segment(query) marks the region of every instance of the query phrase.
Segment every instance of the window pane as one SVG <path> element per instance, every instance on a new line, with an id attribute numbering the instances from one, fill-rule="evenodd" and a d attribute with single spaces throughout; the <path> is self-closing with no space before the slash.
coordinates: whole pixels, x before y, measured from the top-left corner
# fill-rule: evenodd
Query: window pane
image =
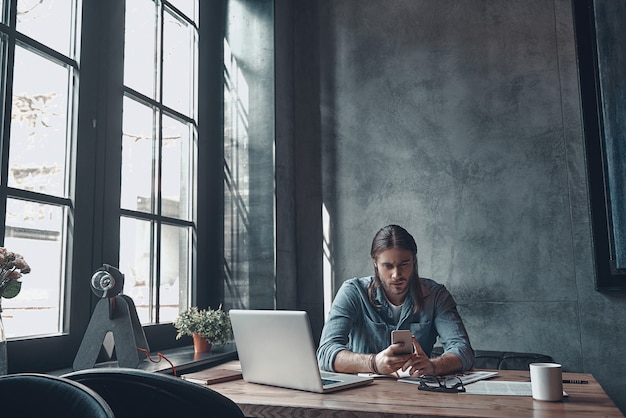
<path id="1" fill-rule="evenodd" d="M 13 103 L 11 119 L 11 132 L 8 183 L 11 187 L 59 196 L 66 196 L 65 180 L 66 176 L 66 153 L 68 133 L 68 122 L 70 118 L 70 105 L 68 97 L 70 70 L 18 46 L 15 53 L 15 70 L 13 90 Z"/>
<path id="2" fill-rule="evenodd" d="M 193 94 L 195 67 L 194 58 L 195 42 L 194 29 L 184 21 L 175 17 L 167 9 L 164 18 L 164 45 L 163 68 L 163 104 L 180 112 L 190 117 L 194 116 Z"/>
<path id="3" fill-rule="evenodd" d="M 157 7 L 154 1 L 148 0 L 133 0 L 126 2 L 125 45 L 124 70 L 124 84 L 129 87 L 151 98 L 156 100 L 155 89 L 157 70 L 157 50 L 156 46 L 157 20 Z"/>
<path id="4" fill-rule="evenodd" d="M 153 181 L 155 174 L 155 160 L 153 156 L 155 152 L 154 127 L 154 113 L 152 109 L 129 98 L 124 98 L 123 107 L 122 171 L 121 200 L 121 208 L 149 213 L 154 213 L 155 208 L 153 196 Z"/>
<path id="5" fill-rule="evenodd" d="M 136 306 L 139 319 L 142 324 L 150 323 L 151 317 L 150 312 L 154 302 L 154 295 L 150 290 L 153 284 L 153 256 L 152 245 L 154 234 L 151 222 L 123 217 L 120 220 L 120 270 L 125 276 L 124 293 L 132 298 Z"/>
<path id="6" fill-rule="evenodd" d="M 162 244 L 161 251 L 161 272 L 160 295 L 160 322 L 174 321 L 180 310 L 188 307 L 188 299 L 191 273 L 190 268 L 190 232 L 189 228 L 163 225 L 161 240 Z"/>
<path id="7" fill-rule="evenodd" d="M 168 117 L 163 116 L 162 174 L 161 178 L 162 200 L 162 215 L 187 220 L 191 219 L 191 195 L 195 188 L 192 176 L 192 159 L 190 143 L 190 130 L 188 125 Z"/>
<path id="8" fill-rule="evenodd" d="M 170 0 L 169 3 L 171 4 L 183 13 L 187 17 L 192 21 L 197 22 L 197 13 L 198 9 L 196 0 Z"/>
<path id="9" fill-rule="evenodd" d="M 75 14 L 73 10 L 73 0 L 17 0 L 17 30 L 22 33 L 69 57 L 73 57 L 72 48 L 72 37 L 73 21 Z"/>
<path id="10" fill-rule="evenodd" d="M 120 269 L 125 275 L 124 293 L 130 296 L 136 305 L 140 322 L 144 324 L 155 322 L 154 315 L 156 307 L 156 294 L 154 290 L 156 285 L 155 256 L 154 245 L 156 233 L 152 222 L 125 217 L 121 217 L 120 222 Z M 161 280 L 159 290 L 160 303 L 159 322 L 168 322 L 174 320 L 181 307 L 187 307 L 190 289 L 191 265 L 191 228 L 163 225 L 161 233 Z"/>
<path id="11" fill-rule="evenodd" d="M 22 255 L 31 268 L 31 273 L 24 275 L 21 280 L 23 284 L 20 293 L 13 299 L 2 298 L 2 317 L 8 337 L 21 337 L 33 335 L 57 333 L 62 331 L 62 295 L 64 271 L 63 267 L 65 258 L 64 247 L 64 225 L 67 225 L 66 211 L 61 207 L 41 203 L 12 199 L 7 199 L 5 246 L 9 251 L 17 252 Z"/>

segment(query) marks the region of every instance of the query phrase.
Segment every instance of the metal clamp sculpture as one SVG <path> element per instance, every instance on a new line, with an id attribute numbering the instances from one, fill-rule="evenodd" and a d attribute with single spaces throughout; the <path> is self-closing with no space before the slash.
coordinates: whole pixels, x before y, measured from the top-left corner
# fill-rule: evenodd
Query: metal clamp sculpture
<path id="1" fill-rule="evenodd" d="M 105 264 L 93 274 L 91 281 L 92 292 L 100 298 L 95 308 L 76 356 L 73 365 L 74 370 L 93 368 L 103 347 L 108 360 L 112 359 L 114 347 L 119 367 L 125 367 L 136 368 L 145 357 L 137 348 L 145 349 L 149 353 L 147 341 L 139 320 L 133 300 L 130 297 L 119 293 L 123 290 L 124 276 L 117 268 Z"/>

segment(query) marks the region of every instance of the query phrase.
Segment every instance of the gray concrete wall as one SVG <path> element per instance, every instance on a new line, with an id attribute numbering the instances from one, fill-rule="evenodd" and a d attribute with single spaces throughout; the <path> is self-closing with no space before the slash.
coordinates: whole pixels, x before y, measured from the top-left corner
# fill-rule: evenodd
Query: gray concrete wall
<path id="1" fill-rule="evenodd" d="M 445 284 L 455 296 L 475 349 L 545 352 L 563 364 L 565 370 L 589 372 L 597 378 L 622 411 L 626 411 L 626 360 L 622 344 L 626 331 L 626 297 L 595 291 L 572 15 L 570 0 L 489 1 L 485 0 L 319 0 L 319 27 L 316 36 L 319 43 L 323 200 L 331 216 L 335 286 L 349 277 L 372 274 L 368 255 L 372 237 L 379 228 L 392 222 L 405 226 L 417 238 L 420 274 Z"/>

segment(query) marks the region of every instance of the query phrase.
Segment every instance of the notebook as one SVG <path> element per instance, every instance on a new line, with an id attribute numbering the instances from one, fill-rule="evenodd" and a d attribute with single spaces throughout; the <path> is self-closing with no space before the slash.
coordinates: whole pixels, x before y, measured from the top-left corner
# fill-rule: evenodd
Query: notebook
<path id="1" fill-rule="evenodd" d="M 372 378 L 357 375 L 320 371 L 317 361 L 314 342 L 307 313 L 303 311 L 269 310 L 241 310 L 233 309 L 229 311 L 234 336 L 244 380 L 249 382 L 320 393 L 325 393 L 368 384 L 372 382 Z"/>
<path id="2" fill-rule="evenodd" d="M 242 378 L 242 374 L 239 370 L 234 370 L 218 368 L 211 368 L 203 370 L 180 375 L 183 380 L 187 380 L 196 383 L 206 385 L 225 382 Z"/>

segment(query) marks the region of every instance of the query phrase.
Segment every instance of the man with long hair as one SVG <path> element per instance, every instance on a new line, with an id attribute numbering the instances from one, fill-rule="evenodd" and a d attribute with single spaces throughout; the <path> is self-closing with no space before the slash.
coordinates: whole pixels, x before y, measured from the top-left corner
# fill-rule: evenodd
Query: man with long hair
<path id="1" fill-rule="evenodd" d="M 334 299 L 328 319 L 323 330 L 317 354 L 320 367 L 325 370 L 348 373 L 392 374 L 400 370 L 413 377 L 424 375 L 442 375 L 471 369 L 473 364 L 473 349 L 453 298 L 446 288 L 433 280 L 419 277 L 417 265 L 417 248 L 414 238 L 401 226 L 389 225 L 379 230 L 373 240 L 370 254 L 374 269 L 374 276 L 350 279 L 344 282 Z M 411 354 L 397 354 L 401 344 L 390 344 L 390 335 L 392 330 L 411 330 L 414 350 Z M 443 348 L 443 355 L 429 358 L 438 336 Z"/>

